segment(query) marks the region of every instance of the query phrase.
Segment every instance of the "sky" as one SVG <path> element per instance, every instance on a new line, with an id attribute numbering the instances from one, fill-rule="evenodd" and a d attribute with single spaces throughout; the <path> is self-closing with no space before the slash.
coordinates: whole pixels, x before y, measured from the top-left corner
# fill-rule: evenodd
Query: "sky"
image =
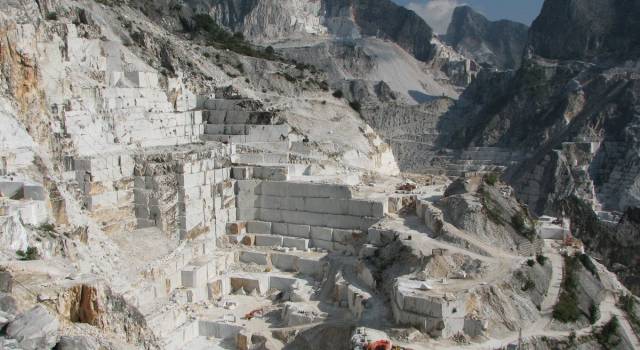
<path id="1" fill-rule="evenodd" d="M 433 27 L 436 32 L 441 34 L 445 32 L 450 20 L 454 8 L 461 5 L 468 5 L 484 15 L 491 20 L 507 19 L 523 23 L 530 25 L 540 12 L 542 6 L 543 0 L 393 0 L 393 1 L 410 9 L 413 10 L 421 16 Z"/>

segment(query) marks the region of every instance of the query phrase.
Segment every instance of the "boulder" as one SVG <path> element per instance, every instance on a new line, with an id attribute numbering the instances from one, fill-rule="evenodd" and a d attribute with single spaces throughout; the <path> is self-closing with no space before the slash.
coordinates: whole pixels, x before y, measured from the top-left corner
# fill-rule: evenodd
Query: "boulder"
<path id="1" fill-rule="evenodd" d="M 310 285 L 302 283 L 299 281 L 297 281 L 289 293 L 289 300 L 293 302 L 306 302 L 310 300 L 314 292 L 312 287 Z"/>
<path id="2" fill-rule="evenodd" d="M 286 302 L 282 311 L 281 317 L 284 324 L 289 327 L 293 326 L 297 326 L 319 322 L 323 321 L 327 316 L 327 314 L 318 310 L 315 306 L 288 302 Z"/>
<path id="3" fill-rule="evenodd" d="M 21 348 L 25 350 L 34 350 L 51 349 L 56 345 L 58 338 L 59 321 L 42 305 L 37 305 L 19 316 L 12 322 L 8 326 L 6 330 L 7 337 L 17 340 Z"/>
<path id="4" fill-rule="evenodd" d="M 7 293 L 11 293 L 13 288 L 13 278 L 10 272 L 6 271 L 0 271 L 0 292 Z"/>
<path id="5" fill-rule="evenodd" d="M 0 293 L 0 310 L 9 314 L 15 315 L 18 313 L 18 309 L 17 302 L 14 297 L 8 294 L 4 293 Z"/>
<path id="6" fill-rule="evenodd" d="M 455 180 L 449 185 L 445 191 L 444 196 L 445 197 L 462 194 L 471 193 L 476 193 L 482 184 L 484 179 L 480 176 L 473 176 L 471 177 L 461 177 Z"/>
<path id="7" fill-rule="evenodd" d="M 245 329 L 238 333 L 236 340 L 236 350 L 273 350 L 281 348 L 270 339 L 264 335 L 260 333 L 252 333 Z"/>
<path id="8" fill-rule="evenodd" d="M 97 350 L 101 348 L 98 342 L 91 337 L 83 336 L 62 336 L 56 347 L 56 350 Z"/>
<path id="9" fill-rule="evenodd" d="M 15 319 L 15 316 L 11 314 L 1 311 L 0 312 L 0 329 L 3 328 L 4 328 L 4 326 L 11 322 Z"/>

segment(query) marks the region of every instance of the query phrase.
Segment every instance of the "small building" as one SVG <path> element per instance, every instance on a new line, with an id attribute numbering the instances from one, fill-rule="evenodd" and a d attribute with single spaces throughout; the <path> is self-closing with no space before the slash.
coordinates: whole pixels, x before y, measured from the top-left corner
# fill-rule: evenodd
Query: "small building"
<path id="1" fill-rule="evenodd" d="M 448 249 L 440 248 L 434 248 L 432 251 L 432 255 L 435 256 L 444 256 L 448 255 Z"/>

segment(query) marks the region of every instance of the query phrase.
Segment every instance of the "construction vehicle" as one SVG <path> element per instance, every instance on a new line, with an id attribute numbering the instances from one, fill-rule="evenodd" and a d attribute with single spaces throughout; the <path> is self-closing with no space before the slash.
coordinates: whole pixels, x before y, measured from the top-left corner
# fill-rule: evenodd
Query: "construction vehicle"
<path id="1" fill-rule="evenodd" d="M 392 350 L 392 344 L 390 340 L 386 340 L 382 339 L 384 340 L 379 340 L 368 343 L 366 349 L 369 350 Z"/>
<path id="2" fill-rule="evenodd" d="M 244 316 L 244 319 L 249 320 L 250 320 L 257 317 L 262 317 L 264 313 L 263 309 L 256 309 L 248 313 Z"/>

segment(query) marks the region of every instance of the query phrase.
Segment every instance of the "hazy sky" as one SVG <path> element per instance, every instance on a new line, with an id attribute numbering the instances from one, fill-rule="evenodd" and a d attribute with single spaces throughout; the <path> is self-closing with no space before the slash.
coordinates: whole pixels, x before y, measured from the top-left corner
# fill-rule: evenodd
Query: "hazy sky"
<path id="1" fill-rule="evenodd" d="M 509 19 L 530 25 L 533 20 L 540 12 L 542 6 L 543 0 L 392 0 L 399 4 L 404 5 L 413 10 L 420 15 L 439 33 L 444 33 L 450 21 L 451 14 L 454 8 L 464 4 L 469 5 L 492 20 L 505 19 Z"/>

